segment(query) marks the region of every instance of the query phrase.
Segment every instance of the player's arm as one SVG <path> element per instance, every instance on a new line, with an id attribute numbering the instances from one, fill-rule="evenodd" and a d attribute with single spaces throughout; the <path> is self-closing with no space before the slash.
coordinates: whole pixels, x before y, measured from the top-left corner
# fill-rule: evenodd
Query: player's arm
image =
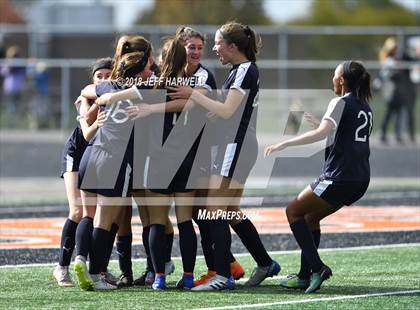
<path id="1" fill-rule="evenodd" d="M 110 93 L 106 93 L 100 96 L 95 102 L 99 105 L 110 105 L 115 103 L 119 101 L 128 100 L 142 99 L 142 97 L 139 90 L 134 86 L 128 89 L 116 92 Z"/>
<path id="2" fill-rule="evenodd" d="M 168 88 L 175 92 L 170 97 L 177 97 L 188 98 L 194 102 L 204 107 L 204 108 L 225 119 L 229 119 L 234 113 L 237 109 L 241 103 L 244 97 L 243 93 L 236 89 L 230 89 L 226 98 L 225 102 L 221 102 L 210 98 L 205 95 L 202 90 L 196 90 L 186 86 L 181 86 L 177 87 Z"/>
<path id="3" fill-rule="evenodd" d="M 264 156 L 268 156 L 275 151 L 280 151 L 288 147 L 309 144 L 314 143 L 321 140 L 325 139 L 332 130 L 334 129 L 335 125 L 330 119 L 323 119 L 320 124 L 318 128 L 307 132 L 303 134 L 285 141 L 275 144 L 269 146 L 265 148 Z"/>
<path id="4" fill-rule="evenodd" d="M 92 109 L 87 99 L 83 96 L 80 108 L 80 115 L 78 118 L 82 131 L 84 137 L 86 141 L 90 141 L 93 137 L 99 127 L 101 127 L 106 119 L 106 112 L 99 112 L 98 114 L 99 109 L 97 107 Z"/>
<path id="5" fill-rule="evenodd" d="M 96 89 L 96 85 L 94 84 L 89 84 L 91 85 L 87 85 L 81 92 L 81 96 L 82 96 L 88 99 L 93 100 L 97 99 Z"/>

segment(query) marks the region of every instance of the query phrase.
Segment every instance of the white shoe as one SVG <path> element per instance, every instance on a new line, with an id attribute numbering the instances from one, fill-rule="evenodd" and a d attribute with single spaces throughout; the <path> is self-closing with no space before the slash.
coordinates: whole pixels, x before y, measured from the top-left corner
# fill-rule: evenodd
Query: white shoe
<path id="1" fill-rule="evenodd" d="M 99 274 L 93 274 L 95 275 L 90 275 L 93 281 L 95 290 L 112 290 L 117 289 L 117 286 L 111 284 L 105 281 L 103 277 Z"/>
<path id="2" fill-rule="evenodd" d="M 79 287 L 83 289 L 84 290 L 90 291 L 94 290 L 94 284 L 88 272 L 86 264 L 86 259 L 84 256 L 78 255 L 75 259 L 74 269 Z"/>
<path id="3" fill-rule="evenodd" d="M 165 276 L 167 276 L 171 274 L 175 271 L 175 266 L 172 260 L 171 260 L 165 263 Z"/>
<path id="4" fill-rule="evenodd" d="M 60 287 L 72 287 L 75 285 L 74 284 L 71 279 L 69 271 L 68 266 L 63 266 L 57 265 L 54 270 L 53 272 L 53 276 L 57 282 Z"/>
<path id="5" fill-rule="evenodd" d="M 113 285 L 117 285 L 116 284 L 119 279 L 120 278 L 118 278 L 108 271 L 105 271 L 100 273 L 101 277 L 108 283 Z"/>
<path id="6" fill-rule="evenodd" d="M 235 287 L 235 282 L 233 278 L 232 277 L 228 278 L 218 275 L 214 276 L 210 280 L 203 284 L 192 288 L 191 291 L 209 291 L 228 290 L 233 290 Z"/>

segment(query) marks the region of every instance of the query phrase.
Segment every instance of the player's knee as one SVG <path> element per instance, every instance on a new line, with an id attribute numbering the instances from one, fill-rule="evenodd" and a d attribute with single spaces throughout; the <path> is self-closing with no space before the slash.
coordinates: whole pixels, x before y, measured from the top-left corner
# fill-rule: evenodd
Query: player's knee
<path id="1" fill-rule="evenodd" d="M 79 223 L 83 215 L 83 211 L 82 207 L 78 207 L 74 208 L 71 208 L 69 214 L 69 219 L 73 221 L 74 222 Z"/>
<path id="2" fill-rule="evenodd" d="M 305 221 L 309 227 L 310 229 L 315 230 L 313 229 L 318 229 L 320 225 L 320 220 L 316 217 L 310 214 L 306 214 L 304 217 Z"/>

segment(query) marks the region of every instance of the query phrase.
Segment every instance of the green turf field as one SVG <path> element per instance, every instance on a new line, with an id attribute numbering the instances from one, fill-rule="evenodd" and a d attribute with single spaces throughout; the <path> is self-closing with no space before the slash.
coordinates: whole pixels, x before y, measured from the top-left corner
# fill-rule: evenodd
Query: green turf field
<path id="1" fill-rule="evenodd" d="M 211 293 L 205 292 L 182 292 L 173 288 L 181 270 L 180 260 L 176 258 L 177 272 L 168 278 L 170 287 L 167 291 L 155 292 L 148 288 L 133 288 L 107 292 L 85 292 L 77 288 L 58 288 L 51 278 L 52 266 L 0 268 L 0 309 L 29 308 L 44 309 L 48 308 L 75 309 L 85 308 L 100 309 L 185 309 L 209 307 L 232 306 L 263 304 L 268 304 L 263 308 L 306 309 L 334 308 L 371 309 L 420 309 L 420 245 L 415 246 L 393 247 L 366 249 L 355 249 L 340 251 L 334 250 L 322 251 L 321 256 L 332 269 L 334 274 L 316 294 L 306 295 L 299 291 L 289 291 L 278 287 L 278 279 L 266 280 L 260 287 L 251 289 L 238 285 L 236 291 Z M 281 275 L 296 272 L 298 268 L 299 256 L 297 252 L 273 255 L 282 265 Z M 251 256 L 241 256 L 237 259 L 245 266 L 248 276 L 254 266 Z M 196 275 L 204 271 L 204 262 L 201 258 L 197 260 Z M 134 265 L 136 276 L 143 268 L 143 262 L 136 261 Z M 385 295 L 389 293 L 417 290 L 417 293 L 398 295 Z M 116 271 L 117 265 L 112 263 L 111 269 Z M 370 296 L 376 293 L 382 294 L 386 296 Z"/>

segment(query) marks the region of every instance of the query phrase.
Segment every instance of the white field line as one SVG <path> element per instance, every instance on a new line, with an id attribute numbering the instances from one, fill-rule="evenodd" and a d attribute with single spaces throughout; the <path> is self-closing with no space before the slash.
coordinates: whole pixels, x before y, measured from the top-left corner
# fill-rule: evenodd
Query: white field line
<path id="1" fill-rule="evenodd" d="M 420 243 L 402 243 L 400 244 L 374 245 L 370 246 L 349 247 L 337 248 L 331 248 L 319 249 L 320 252 L 333 252 L 352 251 L 356 251 L 376 249 L 392 248 L 409 247 L 416 247 L 420 246 Z M 36 263 L 34 264 L 24 264 L 8 265 L 4 265 L 0 266 L 0 269 L 7 268 L 15 268 L 36 267 L 55 266 L 57 263 Z M 271 251 L 267 252 L 271 255 L 290 254 L 296 253 L 300 253 L 300 250 L 286 250 L 282 251 Z M 240 257 L 249 256 L 249 253 L 239 253 L 233 255 L 236 257 Z M 132 259 L 133 262 L 144 262 L 146 258 L 139 258 L 137 259 Z M 182 257 L 171 257 L 175 260 L 180 260 Z M 204 256 L 200 255 L 196 258 L 204 258 Z M 111 260 L 111 262 L 117 262 L 117 260 Z"/>
<path id="2" fill-rule="evenodd" d="M 287 301 L 266 303 L 250 304 L 238 305 L 217 307 L 201 308 L 196 308 L 193 310 L 216 310 L 235 309 L 256 308 L 260 308 L 285 305 L 298 304 L 327 301 L 336 301 L 352 299 L 364 298 L 384 296 L 404 295 L 411 294 L 419 294 L 420 290 L 408 290 L 406 291 L 398 291 L 378 293 L 365 294 L 361 295 L 341 296 L 322 298 L 317 298 L 297 300 L 293 300 Z"/>

